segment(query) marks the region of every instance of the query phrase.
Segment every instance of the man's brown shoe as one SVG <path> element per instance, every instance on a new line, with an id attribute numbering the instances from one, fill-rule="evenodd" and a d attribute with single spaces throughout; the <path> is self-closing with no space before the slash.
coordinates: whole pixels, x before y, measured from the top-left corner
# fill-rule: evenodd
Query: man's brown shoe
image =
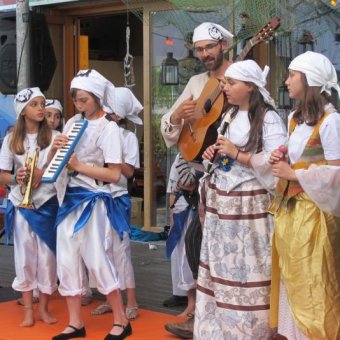
<path id="1" fill-rule="evenodd" d="M 191 339 L 193 338 L 194 318 L 195 317 L 190 318 L 184 322 L 178 323 L 169 323 L 165 325 L 165 329 L 169 332 L 178 337 L 184 339 Z"/>

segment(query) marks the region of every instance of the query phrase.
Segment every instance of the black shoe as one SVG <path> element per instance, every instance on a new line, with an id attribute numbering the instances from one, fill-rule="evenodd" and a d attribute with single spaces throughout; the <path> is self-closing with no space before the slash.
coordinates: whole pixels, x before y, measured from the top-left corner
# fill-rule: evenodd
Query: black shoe
<path id="1" fill-rule="evenodd" d="M 187 306 L 188 300 L 187 296 L 183 296 L 173 295 L 172 296 L 163 302 L 163 306 L 166 307 Z"/>
<path id="2" fill-rule="evenodd" d="M 74 331 L 70 333 L 61 333 L 53 337 L 52 336 L 52 340 L 63 340 L 77 338 L 85 338 L 86 336 L 86 332 L 85 327 L 79 328 L 79 329 L 71 325 L 69 325 L 67 326 L 71 328 L 75 330 Z"/>
<path id="3" fill-rule="evenodd" d="M 104 339 L 105 340 L 122 340 L 126 338 L 126 337 L 131 335 L 132 334 L 132 330 L 130 322 L 125 326 L 124 326 L 120 324 L 115 324 L 112 326 L 117 326 L 123 328 L 123 330 L 121 334 L 119 335 L 113 335 L 109 333 L 109 335 L 108 333 Z"/>

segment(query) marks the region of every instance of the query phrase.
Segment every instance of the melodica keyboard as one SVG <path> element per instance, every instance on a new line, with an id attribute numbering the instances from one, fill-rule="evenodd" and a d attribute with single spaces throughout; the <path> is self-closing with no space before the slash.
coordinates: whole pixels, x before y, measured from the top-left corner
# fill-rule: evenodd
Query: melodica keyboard
<path id="1" fill-rule="evenodd" d="M 73 152 L 74 149 L 80 139 L 86 128 L 89 123 L 85 120 L 75 120 L 66 134 L 68 138 L 68 142 L 62 147 L 57 150 L 54 156 L 45 171 L 41 179 L 41 183 L 54 183 L 57 179 L 60 173 L 67 164 L 68 161 Z"/>

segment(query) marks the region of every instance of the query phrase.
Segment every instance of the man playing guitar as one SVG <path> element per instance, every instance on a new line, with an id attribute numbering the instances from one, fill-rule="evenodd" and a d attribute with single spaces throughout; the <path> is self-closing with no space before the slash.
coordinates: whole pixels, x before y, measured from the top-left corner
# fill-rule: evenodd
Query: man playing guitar
<path id="1" fill-rule="evenodd" d="M 161 131 L 167 147 L 171 147 L 177 143 L 185 120 L 193 116 L 195 110 L 197 99 L 200 95 L 204 87 L 210 78 L 213 77 L 220 79 L 224 79 L 224 74 L 230 63 L 224 56 L 224 52 L 233 38 L 232 34 L 221 26 L 210 22 L 205 22 L 195 28 L 193 35 L 193 47 L 198 58 L 203 64 L 207 70 L 206 72 L 192 76 L 182 93 L 172 107 L 169 112 L 162 117 L 161 127 Z"/>

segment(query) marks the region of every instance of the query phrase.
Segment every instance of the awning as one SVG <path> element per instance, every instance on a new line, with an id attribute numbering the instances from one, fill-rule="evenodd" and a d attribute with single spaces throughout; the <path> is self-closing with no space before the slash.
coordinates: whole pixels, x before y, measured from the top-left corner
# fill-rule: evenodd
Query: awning
<path id="1" fill-rule="evenodd" d="M 30 0 L 29 2 L 29 6 L 33 7 L 36 6 L 40 6 L 54 4 L 59 3 L 72 2 L 76 2 L 81 0 Z M 2 11 L 14 9 L 16 8 L 16 0 L 0 0 L 0 11 Z"/>

